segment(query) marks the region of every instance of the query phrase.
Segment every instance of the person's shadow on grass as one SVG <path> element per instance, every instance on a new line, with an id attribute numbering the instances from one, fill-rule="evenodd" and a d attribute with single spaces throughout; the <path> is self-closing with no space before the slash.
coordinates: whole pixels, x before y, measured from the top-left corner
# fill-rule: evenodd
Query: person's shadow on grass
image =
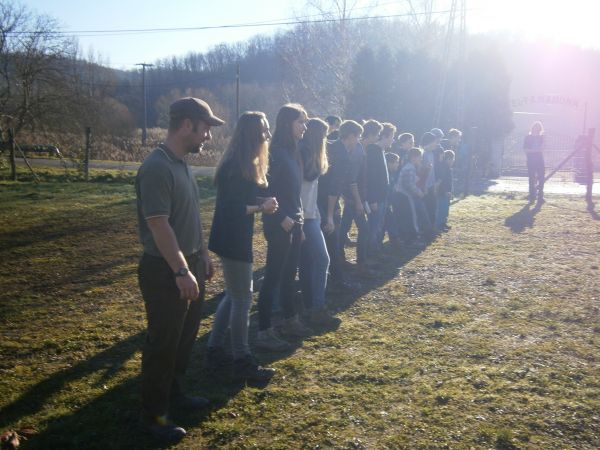
<path id="1" fill-rule="evenodd" d="M 524 206 L 516 213 L 505 219 L 505 226 L 509 227 L 513 233 L 521 233 L 527 228 L 532 228 L 534 225 L 535 217 L 540 210 L 544 202 L 543 200 L 538 200 L 532 208 L 532 204 L 530 202 Z"/>
<path id="2" fill-rule="evenodd" d="M 146 330 L 134 334 L 89 358 L 57 372 L 33 386 L 19 397 L 1 410 L 0 430 L 10 426 L 17 427 L 26 424 L 27 418 L 53 406 L 65 410 L 64 414 L 54 415 L 40 424 L 41 432 L 31 437 L 26 443 L 27 447 L 39 449 L 56 448 L 64 449 L 125 448 L 161 449 L 169 446 L 156 441 L 141 431 L 138 426 L 140 407 L 140 385 L 139 368 L 134 376 L 110 386 L 111 379 L 115 378 L 137 351 L 141 351 Z M 189 414 L 171 413 L 176 422 L 185 428 L 196 429 L 214 412 L 224 408 L 247 384 L 234 381 L 226 374 L 206 372 L 202 363 L 210 331 L 204 319 L 200 326 L 206 331 L 198 337 L 186 376 L 188 391 L 192 394 L 206 396 L 212 402 L 207 409 Z M 400 269 L 425 249 L 395 251 L 387 244 L 386 254 L 377 259 L 375 275 L 360 278 L 360 287 L 354 291 L 327 295 L 336 312 L 344 311 L 353 305 L 361 297 L 397 276 Z M 100 393 L 92 399 L 69 395 L 68 405 L 60 396 L 63 390 L 76 390 L 79 383 L 90 383 L 91 379 Z M 282 353 L 258 353 L 260 360 L 267 364 L 290 357 L 296 349 L 302 346 L 302 341 L 296 341 L 293 350 Z M 213 314 L 222 298 L 221 292 L 207 300 L 204 305 L 203 318 Z M 220 437 L 216 436 L 209 439 L 208 446 L 218 446 Z M 315 335 L 332 332 L 336 329 L 317 329 Z M 258 268 L 254 274 L 255 278 L 260 278 L 264 268 Z M 252 387 L 264 388 L 265 384 Z M 251 331 L 251 342 L 255 331 Z"/>
<path id="3" fill-rule="evenodd" d="M 593 220 L 600 220 L 600 216 L 596 210 L 595 209 L 595 203 L 592 201 L 588 200 L 587 203 L 587 209 L 591 216 Z"/>
<path id="4" fill-rule="evenodd" d="M 132 448 L 157 449 L 169 447 L 143 433 L 138 425 L 141 405 L 139 366 L 134 377 L 127 377 L 111 386 L 111 380 L 117 378 L 130 359 L 142 349 L 146 330 L 136 333 L 87 359 L 74 364 L 51 375 L 30 388 L 12 402 L 2 408 L 0 416 L 0 431 L 8 427 L 21 428 L 25 426 L 29 417 L 53 408 L 64 411 L 64 414 L 55 414 L 39 424 L 40 432 L 29 437 L 25 444 L 28 449 L 84 449 Z M 190 394 L 208 397 L 211 402 L 207 409 L 191 413 L 171 412 L 172 417 L 184 427 L 196 428 L 213 412 L 222 408 L 245 387 L 244 383 L 234 381 L 222 374 L 208 373 L 202 367 L 202 357 L 206 347 L 209 331 L 196 341 L 186 376 L 187 387 Z M 220 293 L 205 301 L 203 318 L 213 313 L 221 297 Z M 86 397 L 80 398 L 76 393 L 79 384 L 84 384 Z M 89 383 L 98 394 L 90 399 Z M 207 328 L 207 323 L 204 319 L 200 325 Z M 261 388 L 265 385 L 252 385 Z"/>

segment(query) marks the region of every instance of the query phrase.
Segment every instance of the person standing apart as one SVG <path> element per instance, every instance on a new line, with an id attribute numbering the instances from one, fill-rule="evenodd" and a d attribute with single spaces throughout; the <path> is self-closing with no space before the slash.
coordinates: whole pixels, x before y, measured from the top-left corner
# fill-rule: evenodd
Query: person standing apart
<path id="1" fill-rule="evenodd" d="M 182 383 L 199 327 L 205 282 L 213 276 L 213 266 L 203 241 L 199 205 L 199 193 L 196 180 L 184 158 L 188 153 L 198 153 L 205 142 L 211 139 L 210 127 L 223 125 L 224 121 L 214 115 L 209 105 L 201 99 L 187 97 L 175 101 L 170 107 L 169 127 L 167 137 L 144 161 L 138 171 L 135 184 L 140 238 L 144 252 L 138 267 L 138 278 L 147 316 L 147 334 L 143 349 L 141 370 L 142 400 L 141 424 L 144 430 L 165 441 L 176 442 L 185 437 L 186 431 L 168 420 L 169 408 L 199 409 L 209 404 L 206 399 L 184 395 Z"/>
<path id="2" fill-rule="evenodd" d="M 529 194 L 528 198 L 530 202 L 534 202 L 537 198 L 538 203 L 543 201 L 543 193 L 545 178 L 545 167 L 543 154 L 545 143 L 543 126 L 541 122 L 537 121 L 532 124 L 529 134 L 525 137 L 523 147 L 526 154 L 527 162 L 527 168 L 529 180 Z"/>
<path id="3" fill-rule="evenodd" d="M 292 348 L 290 344 L 279 336 L 294 338 L 307 336 L 312 331 L 301 323 L 298 315 L 301 306 L 296 303 L 294 284 L 299 262 L 301 241 L 303 237 L 303 214 L 301 198 L 302 177 L 302 166 L 297 144 L 302 138 L 306 130 L 307 115 L 302 106 L 295 104 L 286 104 L 279 110 L 276 120 L 275 130 L 269 148 L 269 169 L 267 177 L 269 195 L 276 198 L 279 208 L 272 214 L 263 214 L 263 222 L 264 234 L 267 241 L 267 256 L 264 279 L 260 290 L 258 302 L 259 318 L 259 329 L 256 342 L 257 347 L 271 351 L 284 351 Z M 283 311 L 283 320 L 276 333 L 272 326 L 272 307 L 278 287 L 280 304 Z"/>
<path id="4" fill-rule="evenodd" d="M 228 329 L 230 331 L 234 378 L 253 381 L 268 381 L 274 374 L 276 370 L 259 366 L 251 353 L 248 342 L 249 313 L 252 301 L 253 247 L 254 214 L 261 212 L 265 214 L 272 214 L 277 210 L 278 204 L 275 198 L 258 198 L 259 188 L 267 188 L 268 152 L 268 143 L 271 136 L 267 119 L 263 112 L 246 112 L 240 116 L 229 145 L 222 157 L 215 174 L 215 183 L 217 187 L 216 202 L 209 242 L 209 249 L 220 257 L 226 289 L 226 293 L 216 311 L 205 360 L 205 368 L 219 369 L 230 362 L 224 349 L 224 344 Z"/>

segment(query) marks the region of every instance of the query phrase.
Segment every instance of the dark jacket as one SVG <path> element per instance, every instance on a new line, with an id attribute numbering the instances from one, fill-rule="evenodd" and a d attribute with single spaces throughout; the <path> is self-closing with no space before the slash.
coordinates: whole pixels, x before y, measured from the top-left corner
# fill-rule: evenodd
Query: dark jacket
<path id="1" fill-rule="evenodd" d="M 209 241 L 209 249 L 218 255 L 227 258 L 248 262 L 253 262 L 252 240 L 253 236 L 254 214 L 246 214 L 246 205 L 256 205 L 259 188 L 254 182 L 244 179 L 238 165 L 232 161 L 227 161 L 220 170 L 220 175 L 217 181 L 217 197 Z"/>
<path id="2" fill-rule="evenodd" d="M 384 152 L 382 148 L 375 144 L 369 144 L 366 149 L 366 171 L 367 175 L 366 188 L 367 188 L 366 199 L 367 203 L 383 203 L 386 199 L 389 186 L 389 176 Z"/>
<path id="3" fill-rule="evenodd" d="M 279 225 L 286 216 L 298 223 L 303 223 L 303 215 L 301 201 L 302 172 L 299 159 L 294 158 L 289 149 L 280 148 L 271 146 L 270 153 L 269 171 L 267 176 L 268 184 L 267 192 L 269 196 L 276 198 L 279 206 L 278 210 L 273 214 L 269 215 L 263 214 L 263 223 L 267 226 Z"/>
<path id="4" fill-rule="evenodd" d="M 329 168 L 327 172 L 320 178 L 318 189 L 318 205 L 325 214 L 328 206 L 328 196 L 340 197 L 350 177 L 350 171 L 348 153 L 341 139 L 328 144 L 327 149 Z"/>
<path id="5" fill-rule="evenodd" d="M 353 185 L 357 185 L 359 195 L 362 202 L 366 200 L 367 175 L 366 164 L 366 156 L 365 149 L 359 144 L 354 150 L 353 152 L 347 152 L 349 164 L 348 178 L 345 183 L 343 191 L 344 200 L 347 205 L 354 202 L 351 186 Z"/>

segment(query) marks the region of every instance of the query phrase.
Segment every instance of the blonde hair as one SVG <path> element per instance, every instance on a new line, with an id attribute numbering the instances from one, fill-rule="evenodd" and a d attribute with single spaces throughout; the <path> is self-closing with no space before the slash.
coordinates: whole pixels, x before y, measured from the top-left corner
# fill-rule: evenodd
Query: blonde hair
<path id="1" fill-rule="evenodd" d="M 304 171 L 304 177 L 307 181 L 311 181 L 327 172 L 328 168 L 328 162 L 326 148 L 326 139 L 328 131 L 328 124 L 324 121 L 318 118 L 310 118 L 306 124 L 307 128 L 303 138 L 301 147 Z"/>

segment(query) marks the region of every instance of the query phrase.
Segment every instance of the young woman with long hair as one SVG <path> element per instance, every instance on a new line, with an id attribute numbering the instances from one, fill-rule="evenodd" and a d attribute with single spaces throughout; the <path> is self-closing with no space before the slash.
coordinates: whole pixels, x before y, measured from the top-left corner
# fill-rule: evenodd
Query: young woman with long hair
<path id="1" fill-rule="evenodd" d="M 228 362 L 223 346 L 229 328 L 231 335 L 231 343 L 233 358 L 233 375 L 237 378 L 260 381 L 267 380 L 274 375 L 274 369 L 264 368 L 258 366 L 251 354 L 248 342 L 248 322 L 252 296 L 253 253 L 252 242 L 255 213 L 261 212 L 267 215 L 275 213 L 278 207 L 276 199 L 258 197 L 261 188 L 267 187 L 268 155 L 268 142 L 271 136 L 266 116 L 261 112 L 246 112 L 240 116 L 230 143 L 222 157 L 215 174 L 215 183 L 217 187 L 216 206 L 209 241 L 209 249 L 220 256 L 225 282 L 226 292 L 216 312 L 205 361 L 207 368 L 220 368 Z"/>
<path id="2" fill-rule="evenodd" d="M 317 118 L 311 118 L 307 123 L 307 129 L 299 145 L 300 153 L 303 164 L 303 178 L 301 192 L 301 197 L 304 214 L 304 221 L 303 230 L 306 238 L 302 243 L 299 270 L 304 306 L 308 309 L 311 325 L 322 326 L 328 326 L 339 323 L 339 319 L 332 316 L 325 307 L 325 291 L 327 283 L 327 273 L 330 260 L 321 226 L 321 215 L 317 203 L 319 177 L 327 172 L 328 166 L 326 147 L 328 127 L 326 122 Z"/>
<path id="3" fill-rule="evenodd" d="M 295 300 L 294 282 L 298 267 L 302 236 L 303 214 L 301 198 L 302 174 L 301 161 L 298 150 L 298 143 L 302 138 L 306 129 L 307 114 L 301 105 L 287 104 L 280 109 L 277 115 L 275 129 L 269 149 L 268 193 L 276 198 L 279 206 L 278 210 L 272 215 L 263 215 L 264 234 L 267 241 L 267 258 L 264 278 L 258 299 L 259 321 L 259 330 L 256 343 L 258 347 L 272 351 L 281 351 L 290 349 L 291 345 L 279 336 L 301 337 L 311 332 L 299 320 L 298 313 L 300 309 Z M 283 320 L 277 332 L 273 329 L 271 321 L 273 302 L 279 285 L 279 303 L 282 309 Z"/>

